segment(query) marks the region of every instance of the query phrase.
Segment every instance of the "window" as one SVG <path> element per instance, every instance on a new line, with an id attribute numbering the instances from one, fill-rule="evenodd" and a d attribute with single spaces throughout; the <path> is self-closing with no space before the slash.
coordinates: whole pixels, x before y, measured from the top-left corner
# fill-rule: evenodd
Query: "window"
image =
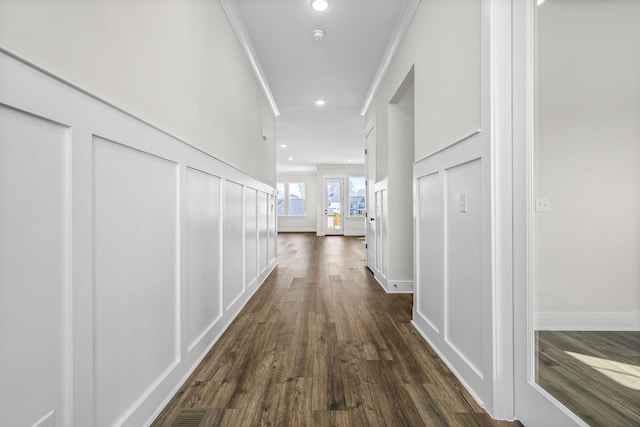
<path id="1" fill-rule="evenodd" d="M 349 217 L 361 217 L 365 215 L 366 206 L 365 199 L 366 190 L 364 177 L 349 177 L 348 181 L 349 183 Z"/>
<path id="2" fill-rule="evenodd" d="M 304 216 L 305 200 L 305 183 L 288 183 L 289 189 L 289 197 L 288 216 Z"/>
<path id="3" fill-rule="evenodd" d="M 289 183 L 277 183 L 276 187 L 278 195 L 278 208 L 277 212 L 278 216 L 305 216 L 305 182 L 291 182 Z"/>
<path id="4" fill-rule="evenodd" d="M 285 211 L 285 201 L 284 197 L 285 191 L 285 184 L 283 183 L 278 183 L 276 184 L 277 196 L 277 215 L 279 216 L 283 216 Z"/>

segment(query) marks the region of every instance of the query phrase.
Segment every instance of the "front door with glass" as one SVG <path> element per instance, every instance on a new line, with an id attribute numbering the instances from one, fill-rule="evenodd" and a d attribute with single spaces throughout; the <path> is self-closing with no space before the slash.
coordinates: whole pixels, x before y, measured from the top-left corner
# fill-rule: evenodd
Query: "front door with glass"
<path id="1" fill-rule="evenodd" d="M 324 235 L 344 235 L 344 219 L 343 198 L 344 178 L 324 178 L 324 199 L 325 203 L 324 212 Z"/>

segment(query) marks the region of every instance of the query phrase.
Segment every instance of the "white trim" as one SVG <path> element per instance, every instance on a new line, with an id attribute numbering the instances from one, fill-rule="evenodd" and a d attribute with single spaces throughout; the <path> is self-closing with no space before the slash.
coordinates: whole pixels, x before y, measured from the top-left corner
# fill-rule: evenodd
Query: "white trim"
<path id="1" fill-rule="evenodd" d="M 640 331 L 640 312 L 536 312 L 534 315 L 534 329 L 537 331 L 543 330 L 548 331 L 557 331 L 561 330 L 574 331 Z"/>
<path id="2" fill-rule="evenodd" d="M 371 119 L 366 125 L 364 129 L 364 133 L 365 147 L 366 149 L 366 141 L 370 134 L 374 129 L 376 126 L 376 113 L 373 113 Z"/>
<path id="3" fill-rule="evenodd" d="M 212 341 L 178 382 L 175 386 L 162 402 L 155 410 L 144 425 L 151 425 L 154 421 L 171 401 L 208 354 L 237 316 L 250 300 L 260 287 L 255 287 L 249 292 L 248 296 L 244 302 L 236 307 L 231 313 L 231 317 L 227 320 L 220 330 L 212 340 Z M 277 261 L 268 266 L 259 276 L 259 282 L 263 284 L 278 265 Z"/>
<path id="4" fill-rule="evenodd" d="M 513 182 L 512 200 L 513 204 L 513 269 L 514 385 L 514 405 L 515 415 L 524 425 L 586 426 L 586 423 L 542 389 L 535 381 L 535 346 L 533 326 L 533 291 L 531 278 L 532 230 L 531 206 L 533 169 L 532 160 L 533 147 L 534 41 L 534 0 L 512 2 L 512 103 L 513 166 L 512 170 Z"/>
<path id="5" fill-rule="evenodd" d="M 387 282 L 386 278 L 382 277 L 377 273 L 374 271 L 372 271 L 374 276 L 374 278 L 376 281 L 382 288 L 386 293 L 389 293 L 387 289 Z"/>
<path id="6" fill-rule="evenodd" d="M 514 377 L 513 370 L 513 289 L 513 207 L 512 186 L 513 179 L 512 140 L 512 35 L 511 0 L 488 0 L 483 3 L 483 12 L 489 16 L 489 43 L 482 48 L 490 52 L 483 53 L 483 58 L 488 56 L 489 78 L 489 89 L 485 99 L 490 103 L 489 116 L 482 119 L 489 120 L 491 160 L 491 210 L 492 308 L 492 381 L 493 385 L 491 414 L 494 418 L 511 420 L 515 417 L 513 386 Z"/>
<path id="7" fill-rule="evenodd" d="M 414 293 L 414 281 L 410 280 L 387 280 L 387 293 Z"/>
<path id="8" fill-rule="evenodd" d="M 454 146 L 464 142 L 481 133 L 483 129 L 479 129 L 453 142 L 445 147 L 430 154 L 418 160 L 414 161 L 413 165 L 416 166 L 423 162 L 424 162 L 441 153 L 450 149 Z"/>
<path id="9" fill-rule="evenodd" d="M 431 340 L 428 336 L 414 319 L 410 322 L 416 330 L 429 345 L 433 351 L 435 351 L 442 361 L 446 364 L 449 369 L 481 408 L 486 409 L 486 407 L 484 403 L 469 384 L 469 383 L 465 381 L 464 376 L 460 375 L 452 363 L 449 362 L 445 356 Z"/>
<path id="10" fill-rule="evenodd" d="M 297 227 L 289 228 L 285 228 L 279 227 L 278 232 L 281 233 L 294 233 L 298 232 L 301 233 L 315 233 L 316 229 L 312 227 L 307 227 L 295 228 Z"/>
<path id="11" fill-rule="evenodd" d="M 221 3 L 230 23 L 236 34 L 240 43 L 248 58 L 252 68 L 268 100 L 273 112 L 277 118 L 280 114 L 278 107 L 272 93 L 252 44 L 243 20 L 236 4 L 235 0 L 220 0 Z"/>
<path id="12" fill-rule="evenodd" d="M 405 4 L 397 21 L 393 32 L 381 61 L 363 103 L 360 111 L 361 117 L 365 115 L 381 83 L 384 78 L 392 60 L 402 41 L 404 35 L 418 7 L 420 0 L 406 0 Z"/>

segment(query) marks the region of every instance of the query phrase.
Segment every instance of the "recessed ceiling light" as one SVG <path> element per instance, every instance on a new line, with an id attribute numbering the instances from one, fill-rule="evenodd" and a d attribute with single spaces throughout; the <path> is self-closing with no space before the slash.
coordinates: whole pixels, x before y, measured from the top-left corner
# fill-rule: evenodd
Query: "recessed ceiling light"
<path id="1" fill-rule="evenodd" d="M 285 144 L 281 144 L 280 146 L 281 148 L 285 148 L 288 146 Z"/>
<path id="2" fill-rule="evenodd" d="M 312 0 L 311 3 L 312 8 L 317 11 L 321 12 L 326 10 L 327 9 L 329 5 L 328 0 Z"/>
<path id="3" fill-rule="evenodd" d="M 326 102 L 324 100 L 320 99 L 319 99 L 315 101 L 315 104 L 319 106 L 325 105 Z"/>
<path id="4" fill-rule="evenodd" d="M 289 161 L 293 160 L 293 157 L 288 157 L 288 160 L 291 160 Z"/>
<path id="5" fill-rule="evenodd" d="M 314 39 L 314 40 L 319 41 L 323 40 L 323 39 L 325 35 L 325 31 L 321 29 L 316 29 L 312 31 L 312 35 Z"/>

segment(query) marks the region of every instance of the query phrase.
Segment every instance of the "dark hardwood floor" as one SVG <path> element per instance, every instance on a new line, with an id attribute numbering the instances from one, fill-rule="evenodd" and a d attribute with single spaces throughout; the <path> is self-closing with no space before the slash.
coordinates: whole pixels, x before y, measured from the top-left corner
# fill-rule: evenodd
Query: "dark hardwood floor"
<path id="1" fill-rule="evenodd" d="M 612 331 L 600 332 L 578 331 L 539 331 L 537 334 L 539 355 L 538 360 L 538 383 L 561 402 L 593 427 L 630 426 L 640 426 L 640 332 L 620 332 Z"/>
<path id="2" fill-rule="evenodd" d="M 279 266 L 250 301 L 154 423 L 154 426 L 484 426 L 508 426 L 520 424 L 492 420 L 475 402 L 411 325 L 412 295 L 386 295 L 363 266 L 364 248 L 362 239 L 343 237 L 317 237 L 313 234 L 279 234 Z"/>

